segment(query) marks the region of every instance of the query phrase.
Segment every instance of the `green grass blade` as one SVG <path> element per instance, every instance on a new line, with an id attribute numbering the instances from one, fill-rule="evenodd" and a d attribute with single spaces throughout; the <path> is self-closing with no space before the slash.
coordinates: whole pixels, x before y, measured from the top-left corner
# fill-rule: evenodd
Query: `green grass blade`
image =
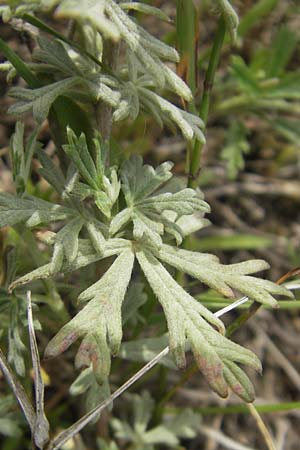
<path id="1" fill-rule="evenodd" d="M 224 407 L 218 406 L 201 407 L 197 408 L 192 408 L 193 411 L 201 414 L 202 415 L 222 415 L 242 413 L 245 414 L 249 414 L 249 410 L 248 407 L 242 404 L 236 405 L 229 405 Z M 300 402 L 283 402 L 281 403 L 267 404 L 259 405 L 255 405 L 255 407 L 259 413 L 279 413 L 285 411 L 292 411 L 300 409 Z M 168 414 L 172 414 L 176 415 L 182 410 L 179 408 L 171 407 L 167 407 L 164 411 Z"/>
<path id="2" fill-rule="evenodd" d="M 33 88 L 37 88 L 41 86 L 39 81 L 31 71 L 28 67 L 16 53 L 0 38 L 0 51 L 14 67 L 19 75 L 25 80 L 29 87 Z"/>
<path id="3" fill-rule="evenodd" d="M 249 31 L 275 8 L 278 4 L 278 0 L 261 0 L 254 3 L 254 5 L 242 18 L 239 25 L 238 32 L 239 36 L 244 37 Z"/>

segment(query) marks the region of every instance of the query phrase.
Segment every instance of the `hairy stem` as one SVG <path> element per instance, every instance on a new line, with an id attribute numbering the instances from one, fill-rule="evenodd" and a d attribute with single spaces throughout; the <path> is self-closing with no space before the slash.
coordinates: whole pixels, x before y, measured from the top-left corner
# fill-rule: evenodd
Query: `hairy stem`
<path id="1" fill-rule="evenodd" d="M 105 141 L 109 141 L 111 133 L 112 123 L 112 107 L 100 101 L 96 106 L 96 121 L 100 132 L 102 137 Z M 119 44 L 114 44 L 110 41 L 104 41 L 103 58 L 103 62 L 107 68 L 115 73 L 117 65 L 117 60 L 119 49 Z"/>

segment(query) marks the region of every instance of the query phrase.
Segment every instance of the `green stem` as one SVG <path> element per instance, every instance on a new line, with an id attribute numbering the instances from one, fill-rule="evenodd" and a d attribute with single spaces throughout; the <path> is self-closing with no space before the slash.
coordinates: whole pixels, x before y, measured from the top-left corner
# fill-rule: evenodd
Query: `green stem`
<path id="1" fill-rule="evenodd" d="M 180 76 L 183 76 L 186 82 L 195 96 L 197 86 L 196 67 L 197 55 L 198 23 L 197 11 L 192 0 L 177 0 L 176 5 L 176 34 L 177 48 L 180 54 L 180 62 L 178 65 L 178 72 Z M 193 103 L 189 105 L 189 109 L 195 112 L 195 107 Z"/>
<path id="2" fill-rule="evenodd" d="M 203 92 L 199 111 L 199 115 L 206 125 L 208 115 L 211 92 L 217 67 L 219 63 L 221 51 L 224 40 L 226 29 L 226 25 L 222 16 L 219 21 L 213 45 L 203 86 Z M 197 178 L 200 168 L 200 163 L 203 144 L 196 140 L 193 148 L 191 154 L 189 166 L 189 172 L 188 187 L 197 188 Z"/>
<path id="3" fill-rule="evenodd" d="M 202 415 L 210 415 L 225 414 L 244 413 L 249 414 L 249 410 L 246 405 L 241 404 L 236 405 L 230 405 L 222 407 L 220 406 L 212 406 L 206 407 L 192 408 L 193 411 L 201 414 Z M 300 402 L 289 402 L 285 403 L 280 403 L 259 405 L 255 405 L 255 407 L 259 413 L 270 413 L 296 410 L 300 409 Z M 181 410 L 180 408 L 165 407 L 165 414 L 173 414 L 177 415 Z"/>

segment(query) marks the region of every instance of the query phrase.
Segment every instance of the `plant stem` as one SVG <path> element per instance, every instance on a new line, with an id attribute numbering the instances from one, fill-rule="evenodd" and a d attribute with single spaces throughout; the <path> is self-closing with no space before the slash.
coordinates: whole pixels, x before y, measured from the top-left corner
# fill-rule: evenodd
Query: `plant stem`
<path id="1" fill-rule="evenodd" d="M 109 141 L 111 133 L 112 123 L 112 107 L 104 103 L 101 99 L 96 106 L 96 120 L 99 130 L 104 141 Z M 106 67 L 108 67 L 110 71 L 116 72 L 117 61 L 118 57 L 119 48 L 119 44 L 114 44 L 109 41 L 105 41 L 103 49 L 103 61 Z M 108 160 L 106 164 L 109 164 Z"/>
<path id="2" fill-rule="evenodd" d="M 215 76 L 216 69 L 220 59 L 221 50 L 224 40 L 226 29 L 226 25 L 222 15 L 219 20 L 217 29 L 213 44 L 208 66 L 203 85 L 203 92 L 199 111 L 199 115 L 206 125 L 208 115 L 211 92 Z M 188 187 L 197 188 L 197 178 L 201 165 L 201 156 L 203 144 L 196 140 L 192 149 L 189 165 L 189 172 Z"/>
<path id="3" fill-rule="evenodd" d="M 238 414 L 242 413 L 245 414 L 249 414 L 249 410 L 245 404 L 235 404 L 237 405 L 217 406 L 200 407 L 190 408 L 195 412 L 205 416 L 207 415 L 211 416 L 219 415 Z M 272 414 L 287 411 L 295 411 L 300 409 L 300 402 L 282 402 L 284 403 L 265 404 L 259 405 L 255 405 L 257 411 L 264 414 L 268 413 Z M 168 414 L 172 414 L 176 415 L 180 412 L 180 408 L 172 407 L 166 407 L 164 411 Z"/>
<path id="4" fill-rule="evenodd" d="M 178 75 L 185 79 L 186 82 L 194 95 L 195 95 L 197 87 L 196 65 L 197 63 L 197 45 L 199 32 L 198 27 L 199 29 L 197 11 L 192 0 L 177 0 L 176 5 L 176 32 L 177 48 L 180 54 L 180 62 L 178 63 L 177 70 Z M 189 109 L 195 112 L 195 106 L 193 102 L 189 105 Z"/>

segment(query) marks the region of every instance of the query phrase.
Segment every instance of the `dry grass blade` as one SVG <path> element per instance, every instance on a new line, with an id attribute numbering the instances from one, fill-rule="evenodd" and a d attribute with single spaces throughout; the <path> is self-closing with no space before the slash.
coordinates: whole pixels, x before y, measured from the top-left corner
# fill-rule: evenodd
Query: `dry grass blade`
<path id="1" fill-rule="evenodd" d="M 0 368 L 9 385 L 20 405 L 24 413 L 26 419 L 30 427 L 31 431 L 33 431 L 35 423 L 36 418 L 34 410 L 31 404 L 23 387 L 12 371 L 6 359 L 6 358 L 1 349 L 0 350 Z"/>
<path id="2" fill-rule="evenodd" d="M 276 450 L 275 443 L 274 445 L 273 439 L 270 433 L 260 415 L 253 404 L 246 404 L 246 405 L 255 421 L 265 441 L 268 450 Z"/>
<path id="3" fill-rule="evenodd" d="M 41 372 L 41 368 L 39 355 L 37 345 L 34 328 L 32 313 L 31 296 L 31 292 L 27 290 L 27 304 L 28 326 L 29 332 L 31 353 L 33 366 L 34 376 L 35 398 L 36 406 L 36 418 L 33 431 L 33 436 L 35 443 L 37 447 L 43 449 L 45 445 L 49 440 L 49 424 L 44 412 L 44 385 Z"/>

